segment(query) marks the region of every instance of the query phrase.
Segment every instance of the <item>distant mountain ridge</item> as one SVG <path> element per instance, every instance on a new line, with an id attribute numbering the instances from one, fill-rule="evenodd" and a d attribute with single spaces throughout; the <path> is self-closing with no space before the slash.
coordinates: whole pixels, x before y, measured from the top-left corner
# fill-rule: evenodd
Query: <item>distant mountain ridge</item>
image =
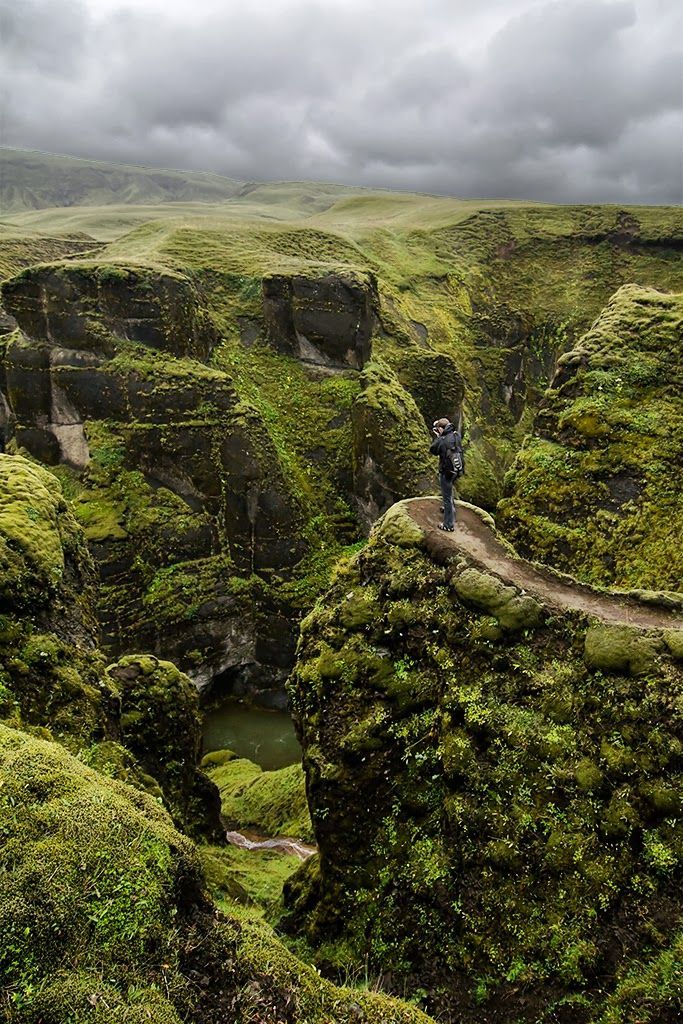
<path id="1" fill-rule="evenodd" d="M 246 184 L 242 181 L 202 171 L 171 170 L 88 160 L 28 150 L 0 148 L 0 214 L 9 214 L 52 207 L 95 206 L 124 203 L 134 205 L 186 201 L 219 202 L 237 195 Z"/>

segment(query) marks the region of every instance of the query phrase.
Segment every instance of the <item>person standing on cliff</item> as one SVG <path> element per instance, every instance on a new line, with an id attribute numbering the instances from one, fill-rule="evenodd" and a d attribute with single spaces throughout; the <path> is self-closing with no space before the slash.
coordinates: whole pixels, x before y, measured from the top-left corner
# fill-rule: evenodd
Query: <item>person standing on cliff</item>
<path id="1" fill-rule="evenodd" d="M 453 493 L 453 487 L 455 479 L 464 472 L 461 436 L 448 418 L 441 418 L 434 422 L 433 427 L 434 438 L 430 447 L 430 453 L 439 457 L 439 476 L 443 505 L 444 521 L 439 525 L 439 529 L 453 533 L 455 525 L 455 507 Z"/>

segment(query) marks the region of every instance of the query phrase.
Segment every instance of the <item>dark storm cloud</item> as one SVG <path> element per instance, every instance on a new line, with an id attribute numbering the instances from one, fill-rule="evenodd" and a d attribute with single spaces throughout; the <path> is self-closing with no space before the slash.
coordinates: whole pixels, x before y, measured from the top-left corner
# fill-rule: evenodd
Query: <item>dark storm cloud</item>
<path id="1" fill-rule="evenodd" d="M 3 143 L 112 160 L 204 169 L 255 180 L 307 178 L 477 196 L 503 196 L 566 201 L 681 202 L 681 70 L 677 0 L 483 0 L 477 6 L 463 0 L 376 0 L 372 7 L 357 0 L 256 0 L 234 3 L 140 0 L 131 7 L 109 0 L 0 0 L 0 35 L 4 52 L 2 79 Z"/>

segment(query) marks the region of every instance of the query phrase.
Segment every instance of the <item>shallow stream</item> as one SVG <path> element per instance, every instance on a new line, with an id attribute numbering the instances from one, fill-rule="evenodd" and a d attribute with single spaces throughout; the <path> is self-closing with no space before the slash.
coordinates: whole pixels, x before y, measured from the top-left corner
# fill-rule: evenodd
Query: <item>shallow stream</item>
<path id="1" fill-rule="evenodd" d="M 266 770 L 274 770 L 300 761 L 302 754 L 289 713 L 249 706 L 234 699 L 229 699 L 205 712 L 203 730 L 203 745 L 204 753 L 222 749 L 230 749 L 242 757 L 250 759 Z"/>

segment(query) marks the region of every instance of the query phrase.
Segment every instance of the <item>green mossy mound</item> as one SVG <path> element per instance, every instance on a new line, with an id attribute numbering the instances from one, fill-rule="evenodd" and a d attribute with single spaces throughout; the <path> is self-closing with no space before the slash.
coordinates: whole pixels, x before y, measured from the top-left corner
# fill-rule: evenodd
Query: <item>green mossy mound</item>
<path id="1" fill-rule="evenodd" d="M 83 627 L 91 633 L 93 628 L 92 609 L 84 608 L 80 588 L 92 587 L 94 579 L 92 564 L 79 527 L 54 477 L 25 459 L 0 454 L 0 597 L 1 607 L 34 612 L 50 604 L 55 621 L 66 608 L 73 629 L 79 618 L 79 613 L 87 615 Z"/>
<path id="2" fill-rule="evenodd" d="M 0 518 L 0 544 L 11 556 L 15 586 L 7 591 L 0 620 L 0 718 L 59 741 L 103 773 L 131 783 L 163 800 L 177 823 L 189 833 L 215 839 L 220 835 L 218 792 L 197 768 L 201 742 L 201 729 L 196 688 L 173 665 L 150 656 L 127 656 L 105 670 L 105 659 L 95 644 L 94 611 L 96 588 L 93 567 L 82 532 L 70 510 L 57 480 L 47 471 L 18 456 L 0 455 L 3 514 Z M 24 519 L 33 527 L 25 531 Z"/>
<path id="3" fill-rule="evenodd" d="M 133 754 L 143 769 L 159 783 L 167 806 L 176 822 L 189 834 L 216 839 L 221 835 L 218 793 L 197 766 L 201 752 L 202 732 L 197 690 L 187 676 L 169 662 L 161 661 L 154 656 L 128 655 L 108 667 L 107 676 L 116 690 L 120 704 L 120 715 L 118 721 L 120 742 Z"/>
<path id="4" fill-rule="evenodd" d="M 609 626 L 605 624 L 593 626 L 587 630 L 585 640 L 585 660 L 590 667 L 604 671 L 636 675 L 645 673 L 653 668 L 658 652 L 662 650 L 662 639 L 653 637 L 625 626 Z"/>
<path id="5" fill-rule="evenodd" d="M 115 696 L 103 677 L 103 659 L 95 647 L 94 568 L 81 530 L 69 508 L 58 482 L 50 473 L 24 459 L 2 454 L 0 460 L 0 555 L 3 592 L 0 598 L 0 717 L 38 728 L 49 728 L 55 736 L 75 747 L 113 735 L 116 712 Z"/>
<path id="6" fill-rule="evenodd" d="M 284 836 L 308 842 L 314 837 L 307 804 L 304 773 L 301 764 L 296 764 L 272 771 L 263 771 L 259 766 L 244 758 L 236 758 L 213 767 L 205 759 L 202 763 L 220 793 L 222 815 L 228 827 L 252 829 L 265 836 Z"/>
<path id="7" fill-rule="evenodd" d="M 5 1010 L 15 1010 L 17 1020 L 38 1020 L 43 1009 L 35 1012 L 35 1005 L 54 1006 L 53 1018 L 66 1019 L 67 1009 L 74 1004 L 75 1020 L 84 1018 L 88 1008 L 86 987 L 97 979 L 94 991 L 97 1002 L 104 977 L 116 976 L 114 1005 L 127 1003 L 126 993 L 131 986 L 139 992 L 152 1020 L 176 1020 L 162 994 L 163 962 L 177 960 L 178 948 L 169 948 L 163 937 L 171 937 L 178 914 L 199 898 L 200 877 L 197 858 L 189 842 L 174 831 L 166 815 L 154 800 L 91 770 L 56 746 L 0 726 L 0 817 L 3 837 L 0 891 L 0 964 Z M 54 976 L 67 960 L 71 979 L 56 982 Z M 159 989 L 149 1004 L 144 997 L 144 989 Z M 167 967 L 175 975 L 176 965 Z"/>
<path id="8" fill-rule="evenodd" d="M 88 1021 L 144 1024 L 223 1024 L 227 1020 L 265 1020 L 287 1024 L 430 1024 L 423 1013 L 387 998 L 335 988 L 285 950 L 269 928 L 234 916 L 219 918 L 204 894 L 199 858 L 191 842 L 174 830 L 168 817 L 153 799 L 90 769 L 59 747 L 0 725 L 0 988 L 0 1018 L 10 1024 L 84 1024 Z"/>
<path id="9" fill-rule="evenodd" d="M 521 552 L 543 560 L 595 584 L 636 588 L 680 590 L 683 571 L 679 538 L 683 524 L 683 492 L 680 469 L 683 459 L 683 410 L 680 397 L 683 383 L 679 353 L 683 297 L 627 284 L 616 293 L 576 348 L 563 356 L 536 419 L 534 434 L 525 444 L 506 482 L 506 498 L 499 505 L 499 523 Z"/>
<path id="10" fill-rule="evenodd" d="M 548 612 L 534 598 L 459 559 L 445 565 L 432 562 L 416 537 L 412 543 L 384 528 L 392 513 L 378 526 L 363 551 L 339 570 L 334 586 L 304 622 L 290 698 L 302 739 L 311 815 L 321 857 L 287 882 L 288 926 L 304 934 L 317 951 L 319 965 L 334 974 L 362 962 L 429 990 L 431 1010 L 443 1021 L 549 1022 L 565 1018 L 585 1024 L 637 1003 L 632 979 L 648 971 L 647 997 L 668 1010 L 675 1005 L 668 950 L 669 932 L 683 917 L 680 889 L 683 853 L 680 756 L 683 752 L 682 673 L 660 630 L 642 631 L 587 621 L 575 613 Z M 373 615 L 344 617 L 347 603 L 375 609 Z"/>
<path id="11" fill-rule="evenodd" d="M 408 548 L 423 546 L 424 536 L 423 532 L 406 510 L 405 503 L 395 503 L 378 521 L 373 528 L 373 536 L 376 540 L 380 538 L 390 544 Z"/>
<path id="12" fill-rule="evenodd" d="M 541 606 L 532 596 L 520 595 L 515 587 L 507 586 L 494 576 L 473 568 L 468 568 L 453 577 L 452 584 L 459 598 L 464 604 L 473 606 L 493 616 L 503 628 L 512 631 L 530 629 L 538 624 L 542 610 Z"/>

